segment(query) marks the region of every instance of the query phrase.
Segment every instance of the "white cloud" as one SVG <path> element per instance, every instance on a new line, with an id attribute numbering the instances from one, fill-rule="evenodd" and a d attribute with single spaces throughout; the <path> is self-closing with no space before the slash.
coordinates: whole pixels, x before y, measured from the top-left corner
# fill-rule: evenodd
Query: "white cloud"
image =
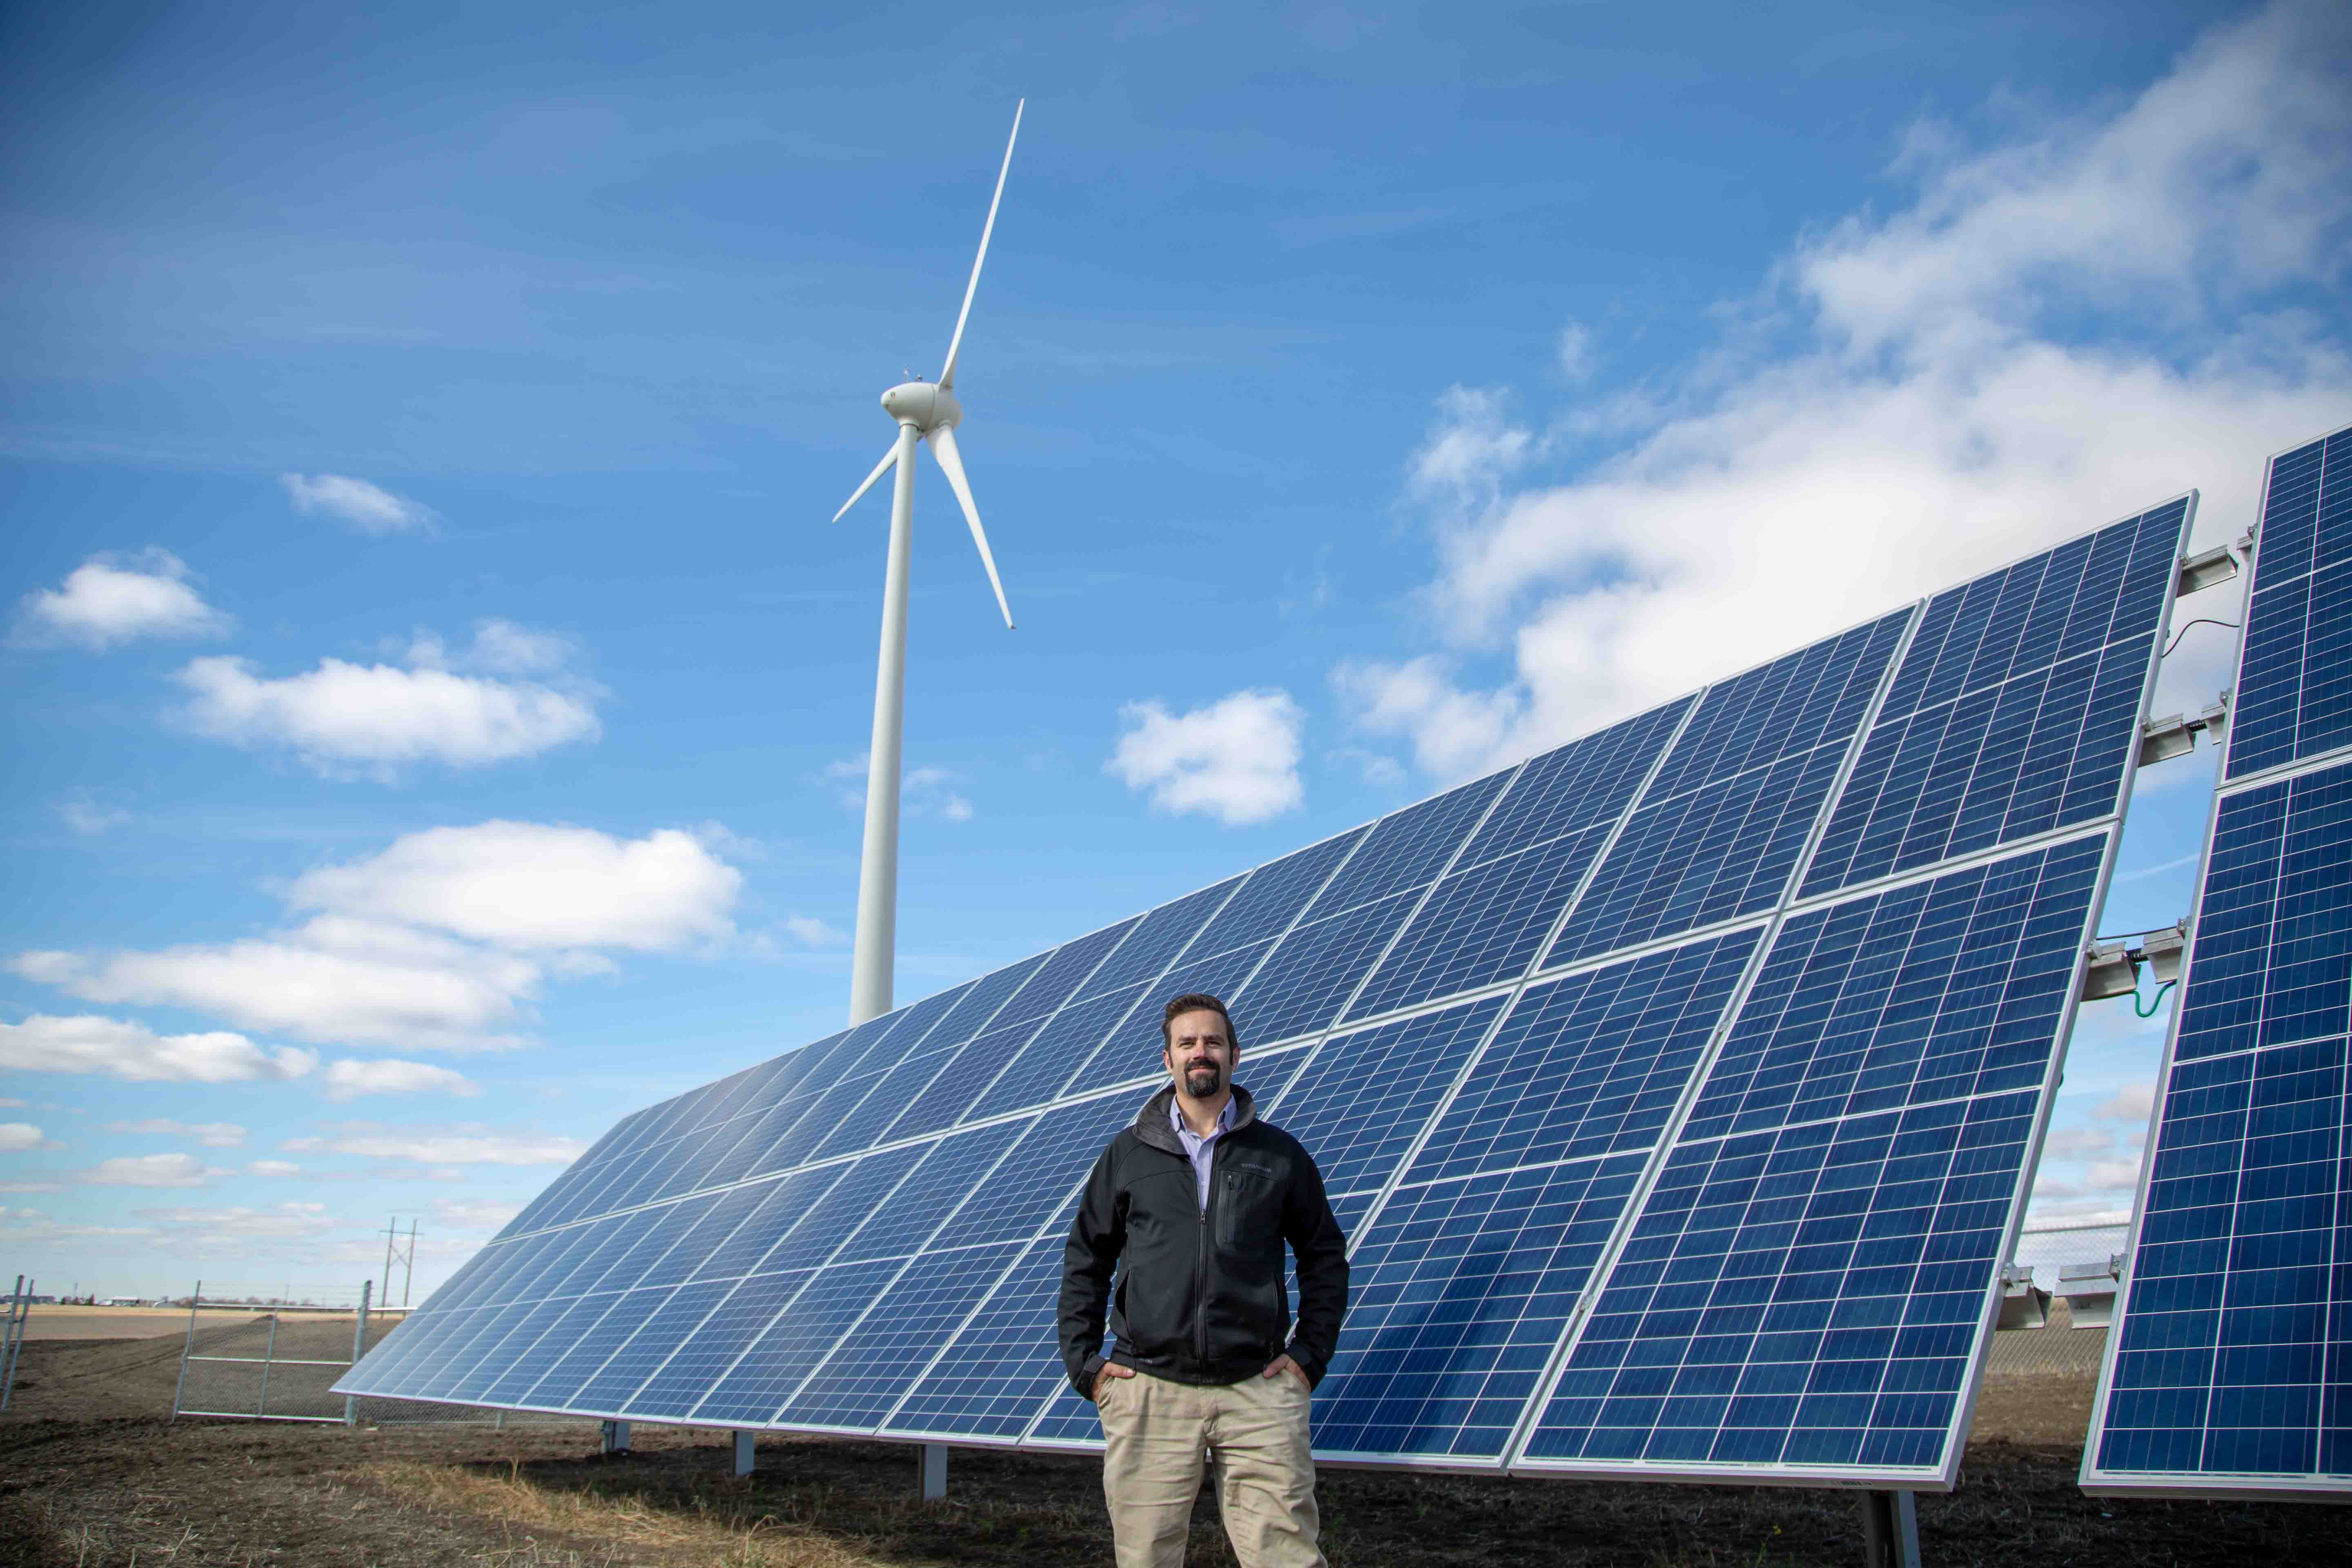
<path id="1" fill-rule="evenodd" d="M 227 1173 L 205 1166 L 196 1156 L 174 1152 L 104 1160 L 88 1171 L 74 1173 L 78 1179 L 89 1184 L 147 1187 L 192 1187 L 205 1185 L 208 1180 Z"/>
<path id="2" fill-rule="evenodd" d="M 193 696 L 180 716 L 199 735 L 246 747 L 285 746 L 322 773 L 360 769 L 387 777 L 402 766 L 427 762 L 465 768 L 513 760 L 572 742 L 594 740 L 602 733 L 590 690 L 489 676 L 471 676 L 431 666 L 359 665 L 329 657 L 311 671 L 281 679 L 263 676 L 252 661 L 225 655 L 194 659 L 175 678 Z"/>
<path id="3" fill-rule="evenodd" d="M 427 1206 L 436 1227 L 445 1232 L 487 1235 L 496 1232 L 520 1213 L 523 1205 L 520 1203 L 486 1199 L 436 1198 Z"/>
<path id="4" fill-rule="evenodd" d="M 289 1200 L 267 1208 L 203 1208 L 182 1206 L 138 1210 L 138 1216 L 150 1222 L 159 1242 L 181 1253 L 232 1257 L 243 1263 L 271 1255 L 297 1257 L 308 1262 L 324 1261 L 318 1248 L 339 1232 L 360 1232 L 354 1222 L 328 1214 L 323 1205 Z M 352 1262 L 368 1259 L 368 1244 L 362 1231 L 334 1261 Z"/>
<path id="5" fill-rule="evenodd" d="M 2155 1086 L 2152 1080 L 2127 1085 L 2095 1108 L 2093 1114 L 2099 1119 L 2144 1127 L 2151 1120 L 2155 1103 Z"/>
<path id="6" fill-rule="evenodd" d="M 64 1145 L 47 1139 L 38 1126 L 24 1122 L 0 1122 L 0 1152 L 18 1152 L 59 1148 Z"/>
<path id="7" fill-rule="evenodd" d="M 135 1121 L 119 1121 L 106 1124 L 105 1131 L 115 1133 L 140 1135 L 160 1135 L 192 1138 L 204 1147 L 241 1147 L 247 1135 L 247 1129 L 231 1122 L 185 1123 L 169 1119 L 151 1118 Z"/>
<path id="8" fill-rule="evenodd" d="M 346 1059 L 330 1063 L 322 1079 L 328 1099 L 342 1101 L 367 1094 L 434 1092 L 470 1098 L 479 1093 L 478 1086 L 451 1069 L 427 1064 L 396 1059 L 360 1060 Z"/>
<path id="9" fill-rule="evenodd" d="M 1154 808 L 1176 813 L 1201 812 L 1230 825 L 1261 822 L 1298 806 L 1304 795 L 1298 774 L 1303 713 L 1288 694 L 1281 689 L 1244 689 L 1178 716 L 1155 700 L 1126 704 L 1120 711 L 1125 731 L 1104 770 L 1120 777 L 1130 788 L 1147 792 Z"/>
<path id="10" fill-rule="evenodd" d="M 394 1045 L 417 1048 L 495 1048 L 520 1044 L 532 1003 L 549 973 L 589 973 L 611 967 L 599 950 L 664 952 L 718 949 L 738 941 L 731 915 L 742 878 L 692 834 L 667 828 L 629 840 L 571 826 L 499 821 L 408 834 L 369 859 L 312 869 L 278 890 L 308 920 L 263 936 L 146 952 L 21 953 L 9 962 L 15 972 L 91 1002 L 192 1007 L 244 1027 L 326 1044 Z M 331 1070 L 325 1084 L 337 1097 L 403 1088 L 467 1093 L 446 1069 L 358 1064 Z M 253 1047 L 236 1036 L 194 1037 Z M 299 1052 L 300 1072 L 316 1066 L 316 1058 Z"/>
<path id="11" fill-rule="evenodd" d="M 976 814 L 971 802 L 953 787 L 961 775 L 952 769 L 928 765 L 903 772 L 900 791 L 902 814 L 914 817 L 929 817 L 955 822 L 971 821 Z M 861 753 L 858 757 L 834 762 L 824 768 L 824 776 L 835 788 L 837 801 L 845 810 L 863 811 L 870 754 Z"/>
<path id="12" fill-rule="evenodd" d="M 439 1048 L 492 1047 L 520 1043 L 511 1032 L 541 979 L 541 968 L 530 961 L 396 925 L 324 915 L 273 937 L 89 957 L 60 952 L 23 954 L 12 963 L 17 972 L 89 1001 L 183 1006 L 218 1016 L 245 1027 L 323 1043 L 382 1043 Z M 308 1051 L 280 1051 L 278 1058 L 309 1071 L 317 1061 Z M 258 1052 L 236 1035 L 187 1037 L 232 1042 Z"/>
<path id="13" fill-rule="evenodd" d="M 283 1177 L 299 1173 L 303 1168 L 296 1163 L 279 1160 L 265 1159 L 249 1162 L 246 1167 L 247 1173 L 264 1177 Z"/>
<path id="14" fill-rule="evenodd" d="M 27 1207 L 11 1209 L 0 1205 L 0 1229 L 31 1241 L 70 1239 L 99 1237 L 146 1237 L 149 1233 L 147 1228 L 62 1224 L 42 1211 Z M 0 1186 L 0 1190 L 61 1190 L 54 1184 L 45 1188 Z"/>
<path id="15" fill-rule="evenodd" d="M 782 923 L 785 931 L 795 941 L 811 947 L 835 946 L 847 940 L 845 933 L 821 919 L 793 914 L 786 917 Z"/>
<path id="16" fill-rule="evenodd" d="M 278 477 L 296 512 L 305 515 L 324 512 L 363 534 L 382 536 L 404 532 L 431 532 L 436 514 L 421 504 L 391 492 L 365 479 L 331 474 L 304 475 L 289 471 Z"/>
<path id="17" fill-rule="evenodd" d="M 311 1052 L 295 1047 L 264 1048 L 240 1035 L 222 1031 L 163 1037 L 140 1024 L 95 1016 L 54 1016 L 33 1014 L 21 1024 L 0 1023 L 0 1066 L 13 1070 L 102 1074 L 126 1081 L 229 1082 L 286 1080 L 302 1077 L 317 1065 Z M 80 960 L 68 953 L 37 952 L 19 955 L 10 965 L 16 973 L 54 985 L 79 973 Z"/>
<path id="18" fill-rule="evenodd" d="M 437 929 L 474 940 L 523 949 L 614 947 L 642 951 L 670 951 L 732 936 L 731 910 L 742 877 L 687 832 L 667 828 L 631 841 L 575 826 L 494 820 L 468 827 L 439 827 L 405 836 L 369 860 L 314 870 L 296 879 L 286 895 L 291 906 Z"/>
<path id="19" fill-rule="evenodd" d="M 331 1153 L 453 1165 L 495 1164 L 521 1166 L 571 1163 L 585 1151 L 588 1145 L 569 1136 L 506 1131 L 478 1124 L 404 1128 L 383 1123 L 353 1122 L 342 1124 L 330 1135 L 299 1137 L 282 1142 L 281 1149 L 295 1153 Z"/>
<path id="20" fill-rule="evenodd" d="M 1916 135 L 1899 172 L 1916 183 L 1911 202 L 1890 216 L 1857 215 L 1798 242 L 1721 348 L 1661 391 L 1585 401 L 1547 424 L 1515 417 L 1506 394 L 1459 388 L 1446 395 L 1408 485 L 1434 528 L 1441 568 L 1426 596 L 1443 646 L 1412 660 L 1340 672 L 1369 730 L 1408 737 L 1424 768 L 1449 776 L 1502 763 L 2193 486 L 2203 487 L 2200 537 L 2225 540 L 2251 522 L 2264 456 L 2341 423 L 2352 400 L 2352 354 L 2315 323 L 2342 278 L 2345 231 L 2352 223 L 2352 27 L 2342 6 L 2284 4 L 2211 35 L 2132 102 L 1971 153 L 1951 133 Z M 2202 703 L 2225 681 L 2226 638 L 2190 638 L 2167 665 L 2161 710 Z M 2231 590 L 2214 590 L 2199 612 L 2234 620 Z M 1538 479 L 1539 464 L 1580 463 L 1565 484 Z M 1481 679 L 1478 662 L 1499 655 L 1509 673 Z"/>
<path id="21" fill-rule="evenodd" d="M 1591 374 L 1596 366 L 1598 356 L 1589 331 L 1579 322 L 1570 321 L 1560 329 L 1556 341 L 1555 351 L 1557 367 L 1564 381 L 1581 382 Z"/>
<path id="22" fill-rule="evenodd" d="M 70 573 L 58 589 L 35 592 L 21 603 L 17 635 L 23 639 L 36 641 L 63 640 L 99 650 L 142 637 L 225 636 L 234 626 L 231 618 L 206 605 L 188 582 L 189 571 L 176 556 L 157 548 L 129 556 L 96 555 Z"/>
<path id="23" fill-rule="evenodd" d="M 87 800 L 70 800 L 59 804 L 57 808 L 58 816 L 73 832 L 87 837 L 101 835 L 131 821 L 129 815 L 121 811 L 99 807 Z"/>
<path id="24" fill-rule="evenodd" d="M 28 1108 L 29 1102 L 24 1100 L 16 1098 L 0 1097 L 0 1108 L 16 1109 Z"/>

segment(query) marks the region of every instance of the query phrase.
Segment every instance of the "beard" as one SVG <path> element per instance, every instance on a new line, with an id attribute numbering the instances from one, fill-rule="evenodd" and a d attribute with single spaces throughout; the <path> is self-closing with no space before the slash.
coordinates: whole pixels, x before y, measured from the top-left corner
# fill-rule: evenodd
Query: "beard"
<path id="1" fill-rule="evenodd" d="M 1213 1094 L 1221 1088 L 1223 1082 L 1223 1069 L 1215 1065 L 1193 1064 L 1185 1069 L 1184 1083 L 1186 1091 L 1192 1099 L 1202 1099 Z"/>

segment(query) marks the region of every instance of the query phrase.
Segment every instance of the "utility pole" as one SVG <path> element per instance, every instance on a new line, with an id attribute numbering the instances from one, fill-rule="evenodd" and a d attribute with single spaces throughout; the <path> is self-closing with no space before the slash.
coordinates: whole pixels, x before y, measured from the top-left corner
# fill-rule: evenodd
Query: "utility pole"
<path id="1" fill-rule="evenodd" d="M 389 1309 L 391 1302 L 391 1283 L 393 1266 L 396 1260 L 404 1268 L 401 1305 L 404 1310 L 408 1308 L 418 1222 L 415 1218 L 402 1246 L 403 1238 L 397 1228 L 397 1215 L 390 1216 L 386 1232 L 387 1243 L 381 1299 L 384 1308 Z"/>

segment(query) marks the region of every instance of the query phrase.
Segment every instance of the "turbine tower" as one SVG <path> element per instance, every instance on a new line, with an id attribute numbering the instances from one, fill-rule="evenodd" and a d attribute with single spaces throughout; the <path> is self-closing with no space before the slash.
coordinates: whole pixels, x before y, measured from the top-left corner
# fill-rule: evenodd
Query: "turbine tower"
<path id="1" fill-rule="evenodd" d="M 893 996 L 906 639 L 915 454 L 919 439 L 929 444 L 963 512 L 1009 631 L 1014 625 L 953 435 L 963 411 L 952 392 L 961 345 L 988 247 L 1026 100 L 1017 105 L 1013 129 L 942 372 L 935 384 L 912 379 L 883 393 L 880 405 L 898 426 L 892 446 L 833 519 L 837 521 L 888 471 L 895 475 L 867 786 L 849 1022 L 854 1026 L 890 1011 Z"/>

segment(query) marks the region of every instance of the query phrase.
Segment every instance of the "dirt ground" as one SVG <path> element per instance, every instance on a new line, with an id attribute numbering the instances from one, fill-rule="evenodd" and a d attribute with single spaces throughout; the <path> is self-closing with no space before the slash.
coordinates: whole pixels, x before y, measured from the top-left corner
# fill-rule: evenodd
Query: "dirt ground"
<path id="1" fill-rule="evenodd" d="M 184 1332 L 188 1320 L 187 1311 L 139 1308 L 39 1306 L 33 1308 L 26 1322 L 26 1341 L 142 1339 Z M 222 1313 L 207 1310 L 201 1317 L 206 1327 L 227 1321 L 254 1321 L 254 1313 Z"/>
<path id="2" fill-rule="evenodd" d="M 951 1563 L 1060 1568 L 1109 1560 L 1095 1460 L 956 1450 L 948 1502 L 925 1505 L 913 1495 L 913 1449 L 886 1444 L 774 1436 L 761 1439 L 756 1475 L 734 1479 L 724 1432 L 637 1426 L 635 1454 L 601 1457 L 593 1423 L 369 1428 L 166 1419 L 181 1347 L 176 1334 L 143 1341 L 33 1341 L 25 1347 L 11 1412 L 0 1420 L 0 1568 L 605 1568 L 733 1564 L 745 1568 L 838 1568 Z M 1958 1491 L 1918 1500 L 1924 1555 L 1935 1564 L 2212 1565 L 2352 1563 L 2352 1521 L 2333 1506 L 2089 1500 L 2074 1484 L 2099 1336 L 2046 1331 L 1997 1345 Z M 1629 1486 L 1325 1471 L 1319 1490 L 1332 1568 L 1538 1565 L 1681 1568 L 1860 1563 L 1857 1504 L 1850 1496 L 1784 1489 Z M 1232 1563 L 1205 1492 L 1188 1559 L 1194 1568 Z"/>

